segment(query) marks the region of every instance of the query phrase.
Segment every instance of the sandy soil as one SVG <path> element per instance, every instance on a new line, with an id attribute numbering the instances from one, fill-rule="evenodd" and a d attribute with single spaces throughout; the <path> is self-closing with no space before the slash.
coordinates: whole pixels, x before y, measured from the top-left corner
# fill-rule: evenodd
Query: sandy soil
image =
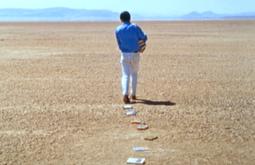
<path id="1" fill-rule="evenodd" d="M 255 21 L 213 21 L 211 22 L 144 22 L 139 24 L 148 33 L 149 39 L 147 51 L 142 55 L 138 91 L 139 102 L 133 105 L 138 112 L 137 118 L 143 120 L 151 127 L 147 130 L 139 132 L 129 123 L 135 117 L 126 117 L 122 108 L 122 100 L 120 90 L 120 72 L 119 55 L 114 36 L 114 29 L 119 23 L 0 23 L 0 164 L 59 164 L 116 165 L 125 164 L 128 157 L 146 157 L 146 165 L 179 165 L 188 164 L 193 165 L 220 164 L 253 165 L 255 160 L 255 69 Z M 144 153 L 136 153 L 132 151 L 132 146 L 140 146 L 149 147 L 151 151 Z M 157 140 L 150 142 L 142 139 L 148 135 L 159 136 Z M 176 103 L 174 106 L 168 105 L 169 101 Z"/>

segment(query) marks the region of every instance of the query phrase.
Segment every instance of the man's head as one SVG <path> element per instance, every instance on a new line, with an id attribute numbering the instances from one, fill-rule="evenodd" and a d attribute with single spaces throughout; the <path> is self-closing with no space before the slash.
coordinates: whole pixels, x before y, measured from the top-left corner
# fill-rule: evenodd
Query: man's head
<path id="1" fill-rule="evenodd" d="M 120 20 L 123 22 L 130 22 L 131 18 L 130 13 L 127 11 L 123 11 L 120 15 Z"/>

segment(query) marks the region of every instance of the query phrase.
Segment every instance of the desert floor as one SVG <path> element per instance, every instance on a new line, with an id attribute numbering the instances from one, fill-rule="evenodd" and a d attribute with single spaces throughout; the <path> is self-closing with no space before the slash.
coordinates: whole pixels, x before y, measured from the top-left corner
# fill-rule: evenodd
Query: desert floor
<path id="1" fill-rule="evenodd" d="M 119 22 L 103 23 L 76 22 L 72 23 L 0 23 L 0 164 L 64 164 L 115 165 L 126 164 L 127 157 L 146 157 L 146 165 L 196 165 L 219 164 L 254 165 L 255 159 L 255 21 L 211 21 L 205 22 L 137 22 L 148 35 L 149 39 L 145 53 L 141 55 L 138 90 L 138 102 L 132 106 L 138 111 L 137 117 L 126 117 L 122 107 L 122 98 L 120 88 L 120 57 L 115 40 L 114 31 Z M 147 123 L 150 128 L 145 131 L 139 131 L 130 123 L 134 118 L 139 119 Z M 141 146 L 150 148 L 149 152 L 139 153 L 132 151 L 132 146 Z M 156 141 L 147 141 L 143 139 L 148 136 L 159 136 Z M 169 102 L 176 103 L 172 106 Z"/>

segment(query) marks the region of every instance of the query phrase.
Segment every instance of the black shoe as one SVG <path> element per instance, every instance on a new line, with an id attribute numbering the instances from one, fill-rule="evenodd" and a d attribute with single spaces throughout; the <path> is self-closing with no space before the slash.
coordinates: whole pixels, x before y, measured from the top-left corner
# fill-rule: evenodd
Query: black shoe
<path id="1" fill-rule="evenodd" d="M 124 95 L 123 100 L 123 101 L 125 104 L 129 104 L 130 102 L 130 98 L 129 100 L 128 95 Z"/>
<path id="2" fill-rule="evenodd" d="M 135 95 L 132 95 L 131 98 L 133 100 L 137 100 L 137 99 Z"/>

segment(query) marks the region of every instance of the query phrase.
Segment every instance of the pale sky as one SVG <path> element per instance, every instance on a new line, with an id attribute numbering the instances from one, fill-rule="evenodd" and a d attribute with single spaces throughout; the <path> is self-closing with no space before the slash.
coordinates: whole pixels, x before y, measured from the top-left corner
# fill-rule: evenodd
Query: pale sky
<path id="1" fill-rule="evenodd" d="M 0 0 L 0 8 L 38 8 L 59 7 L 63 7 L 83 9 L 105 9 L 114 11 L 119 12 L 125 10 L 127 10 L 133 13 L 142 14 L 146 16 L 161 15 L 173 15 L 186 14 L 195 11 L 201 12 L 206 11 L 212 11 L 218 13 L 224 13 L 229 14 L 236 13 L 251 12 L 255 12 L 255 0 Z"/>

